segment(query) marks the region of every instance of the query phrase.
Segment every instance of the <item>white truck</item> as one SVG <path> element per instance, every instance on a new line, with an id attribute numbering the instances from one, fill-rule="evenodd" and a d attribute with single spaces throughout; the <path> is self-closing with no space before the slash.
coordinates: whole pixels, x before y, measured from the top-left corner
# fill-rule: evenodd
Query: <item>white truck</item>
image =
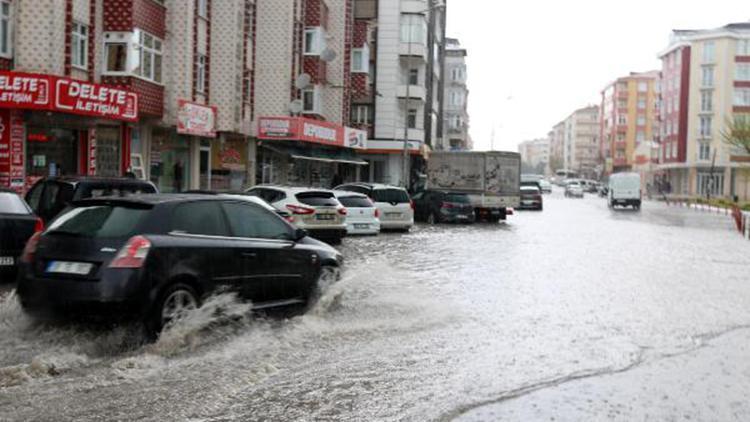
<path id="1" fill-rule="evenodd" d="M 491 221 L 505 220 L 511 209 L 520 206 L 520 188 L 521 158 L 520 154 L 513 152 L 431 152 L 427 161 L 427 168 L 426 189 L 453 192 L 467 193 L 475 209 L 477 219 Z"/>
<path id="2" fill-rule="evenodd" d="M 617 206 L 631 206 L 636 210 L 640 210 L 642 201 L 641 178 L 638 173 L 618 173 L 610 175 L 608 187 L 608 205 L 611 209 Z"/>

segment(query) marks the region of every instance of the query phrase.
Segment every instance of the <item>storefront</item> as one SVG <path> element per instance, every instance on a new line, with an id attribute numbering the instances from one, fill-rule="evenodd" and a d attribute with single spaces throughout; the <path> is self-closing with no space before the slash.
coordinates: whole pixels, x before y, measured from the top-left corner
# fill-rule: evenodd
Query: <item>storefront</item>
<path id="1" fill-rule="evenodd" d="M 126 123 L 136 121 L 138 117 L 138 98 L 136 94 L 119 89 L 55 76 L 14 72 L 0 72 L 0 187 L 9 187 L 22 192 L 42 177 L 82 174 L 104 176 L 121 176 L 130 166 L 130 128 Z"/>
<path id="2" fill-rule="evenodd" d="M 367 143 L 366 132 L 326 122 L 303 118 L 289 117 L 264 117 L 259 119 L 259 163 L 256 176 L 259 183 L 330 188 L 338 184 L 360 180 L 367 162 L 357 157 L 355 151 L 366 149 Z"/>

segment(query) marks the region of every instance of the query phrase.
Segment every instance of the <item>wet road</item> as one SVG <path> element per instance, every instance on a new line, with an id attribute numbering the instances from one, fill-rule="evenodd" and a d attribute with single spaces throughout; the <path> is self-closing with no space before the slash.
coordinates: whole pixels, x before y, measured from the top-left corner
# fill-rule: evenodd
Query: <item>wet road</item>
<path id="1" fill-rule="evenodd" d="M 33 324 L 23 316 L 11 292 L 0 301 L 0 420 L 177 420 L 200 421 L 257 420 L 685 420 L 750 420 L 750 280 L 750 244 L 733 231 L 731 219 L 647 202 L 641 212 L 610 211 L 600 198 L 565 199 L 557 192 L 545 202 L 545 212 L 520 212 L 504 225 L 418 227 L 409 235 L 389 234 L 374 238 L 347 239 L 343 247 L 349 264 L 343 280 L 329 288 L 311 313 L 287 319 L 251 320 L 223 323 L 212 311 L 222 309 L 223 314 L 243 314 L 247 307 L 227 297 L 216 298 L 184 325 L 152 345 L 140 345 L 133 326 L 111 329 Z"/>

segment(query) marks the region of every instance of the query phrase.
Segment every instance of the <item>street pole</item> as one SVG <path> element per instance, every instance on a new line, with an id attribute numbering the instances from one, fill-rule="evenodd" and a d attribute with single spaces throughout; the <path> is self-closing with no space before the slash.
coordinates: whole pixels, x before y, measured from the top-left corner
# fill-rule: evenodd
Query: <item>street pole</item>
<path id="1" fill-rule="evenodd" d="M 404 124 L 403 144 L 402 161 L 402 181 L 404 188 L 408 189 L 409 185 L 407 176 L 408 172 L 408 155 L 409 135 L 408 131 L 409 127 L 408 122 L 409 118 L 410 96 L 410 91 L 411 81 L 409 80 L 410 76 L 412 55 L 412 34 L 413 30 L 412 26 L 412 22 L 409 22 L 407 39 L 408 43 L 408 50 L 406 80 L 406 96 L 405 101 Z"/>

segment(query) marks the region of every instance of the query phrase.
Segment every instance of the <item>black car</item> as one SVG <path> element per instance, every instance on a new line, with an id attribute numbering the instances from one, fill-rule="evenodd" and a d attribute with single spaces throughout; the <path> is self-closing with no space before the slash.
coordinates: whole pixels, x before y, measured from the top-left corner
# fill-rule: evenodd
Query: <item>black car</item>
<path id="1" fill-rule="evenodd" d="M 47 178 L 39 180 L 26 194 L 25 199 L 32 209 L 47 224 L 71 203 L 78 200 L 107 196 L 117 196 L 121 197 L 133 195 L 157 193 L 157 189 L 152 182 L 129 178 L 112 178 L 81 176 L 64 176 L 66 177 Z"/>
<path id="2" fill-rule="evenodd" d="M 10 190 L 0 189 L 0 281 L 5 282 L 14 281 L 16 274 L 18 260 L 27 241 L 34 233 L 43 230 L 43 221 L 33 214 L 32 210 L 16 192 Z"/>
<path id="3" fill-rule="evenodd" d="M 535 186 L 528 186 L 522 185 L 520 189 L 520 204 L 519 209 L 543 210 L 543 198 L 541 190 Z"/>
<path id="4" fill-rule="evenodd" d="M 415 219 L 433 224 L 438 223 L 475 223 L 475 215 L 474 208 L 471 204 L 468 195 L 464 193 L 449 192 L 433 190 L 428 190 L 417 193 L 413 198 L 415 205 Z"/>
<path id="5" fill-rule="evenodd" d="M 343 258 L 334 248 L 308 237 L 303 230 L 296 229 L 276 214 L 248 200 L 206 195 L 157 195 L 120 198 L 103 198 L 80 201 L 59 217 L 42 233 L 34 235 L 29 241 L 21 259 L 17 290 L 23 308 L 32 314 L 74 315 L 79 314 L 113 317 L 136 317 L 142 319 L 152 334 L 160 331 L 163 326 L 186 310 L 200 306 L 202 300 L 218 290 L 232 291 L 252 302 L 254 309 L 276 308 L 308 303 L 322 273 L 337 274 Z"/>

